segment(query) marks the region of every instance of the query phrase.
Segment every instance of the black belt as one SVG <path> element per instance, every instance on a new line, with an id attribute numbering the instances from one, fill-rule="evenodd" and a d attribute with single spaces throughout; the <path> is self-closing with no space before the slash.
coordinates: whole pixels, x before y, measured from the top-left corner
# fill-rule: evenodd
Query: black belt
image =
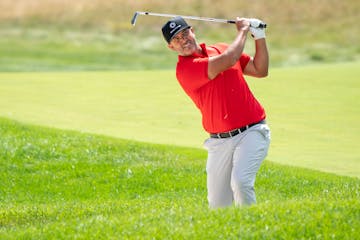
<path id="1" fill-rule="evenodd" d="M 245 126 L 228 132 L 218 133 L 211 133 L 210 136 L 212 138 L 227 138 L 235 136 L 253 126 L 259 124 L 264 124 L 267 122 L 264 120 L 261 121 L 256 123 L 250 124 Z"/>

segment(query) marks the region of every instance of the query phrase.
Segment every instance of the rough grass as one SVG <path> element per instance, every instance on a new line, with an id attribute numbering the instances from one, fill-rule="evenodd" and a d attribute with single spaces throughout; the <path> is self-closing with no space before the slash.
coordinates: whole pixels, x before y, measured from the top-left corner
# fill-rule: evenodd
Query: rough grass
<path id="1" fill-rule="evenodd" d="M 289 0 L 285 1 L 275 0 L 270 2 L 265 0 L 253 2 L 249 4 L 239 1 L 226 0 L 219 2 L 208 0 L 197 1 L 185 0 L 180 2 L 176 1 L 170 1 L 165 4 L 160 0 L 155 0 L 150 2 L 145 0 L 136 1 L 124 0 L 110 0 L 106 1 L 96 0 L 91 1 L 83 0 L 74 1 L 66 0 L 34 0 L 30 1 L 24 0 L 17 0 L 16 2 L 8 0 L 0 0 L 0 8 L 7 10 L 0 13 L 0 19 L 4 22 L 13 22 L 25 24 L 44 23 L 49 23 L 57 25 L 65 25 L 71 23 L 72 26 L 101 26 L 116 27 L 120 29 L 125 29 L 129 28 L 128 23 L 135 11 L 146 11 L 170 13 L 186 15 L 193 15 L 223 18 L 232 18 L 236 16 L 257 16 L 267 20 L 269 22 L 274 23 L 272 27 L 279 29 L 290 29 L 296 32 L 305 29 L 318 28 L 313 26 L 319 26 L 320 31 L 322 26 L 345 27 L 344 23 L 356 22 L 356 18 L 360 5 L 358 1 L 353 0 L 337 1 L 333 0 L 321 1 L 309 0 L 303 1 Z M 150 17 L 139 22 L 144 25 L 156 23 L 160 20 Z"/>
<path id="2" fill-rule="evenodd" d="M 207 206 L 205 182 L 205 163 L 206 153 L 202 150 L 140 143 L 74 132 L 35 127 L 0 118 L 0 238 L 5 239 L 156 239 L 349 239 L 359 239 L 360 198 L 360 179 L 344 177 L 296 168 L 282 166 L 265 161 L 258 174 L 256 186 L 258 197 L 258 204 L 247 208 L 229 208 L 210 212 Z"/>
<path id="3" fill-rule="evenodd" d="M 148 36 L 139 44 L 132 44 L 140 41 L 137 37 L 126 34 L 120 36 L 115 34 L 98 31 L 67 30 L 35 28 L 27 29 L 16 27 L 5 27 L 0 30 L 2 37 L 0 40 L 0 71 L 5 72 L 13 72 L 36 71 L 38 72 L 51 71 L 118 70 L 141 69 L 141 70 L 154 69 L 173 68 L 173 62 L 168 59 L 175 59 L 175 55 L 167 49 L 162 39 L 158 36 Z"/>
<path id="4" fill-rule="evenodd" d="M 136 28 L 131 27 L 130 20 L 136 10 L 225 18 L 232 18 L 239 16 L 260 18 L 268 23 L 267 36 L 272 66 L 302 65 L 317 62 L 328 62 L 351 61 L 359 59 L 360 49 L 356 43 L 360 42 L 359 28 L 354 27 L 358 21 L 358 13 L 360 9 L 360 2 L 355 0 L 337 1 L 317 1 L 313 0 L 299 1 L 292 0 L 284 1 L 255 1 L 250 4 L 240 1 L 222 1 L 214 2 L 209 0 L 199 1 L 173 1 L 165 3 L 161 1 L 128 1 L 118 0 L 102 1 L 98 0 L 90 1 L 82 0 L 78 1 L 38 0 L 30 1 L 24 0 L 12 1 L 0 0 L 0 47 L 0 71 L 43 71 L 62 70 L 157 69 L 172 68 L 171 55 L 160 33 L 160 29 L 166 18 L 140 16 Z M 235 26 L 195 21 L 190 21 L 196 31 L 199 41 L 208 43 L 233 41 L 235 34 Z M 246 51 L 252 52 L 254 47 L 249 38 Z"/>

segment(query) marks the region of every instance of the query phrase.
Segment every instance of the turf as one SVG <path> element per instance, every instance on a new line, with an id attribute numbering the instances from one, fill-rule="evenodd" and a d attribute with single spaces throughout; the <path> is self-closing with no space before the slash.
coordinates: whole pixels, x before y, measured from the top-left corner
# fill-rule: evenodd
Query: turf
<path id="1" fill-rule="evenodd" d="M 207 136 L 202 129 L 200 114 L 180 88 L 172 71 L 124 71 L 120 72 L 98 72 L 0 73 L 0 115 L 33 124 L 103 134 L 116 137 L 146 142 L 161 143 L 202 148 L 202 142 Z M 249 84 L 267 110 L 269 124 L 272 130 L 272 142 L 268 160 L 288 165 L 293 165 L 346 175 L 360 177 L 359 124 L 360 119 L 359 84 L 358 77 L 360 73 L 359 62 L 352 63 L 317 65 L 298 68 L 271 68 L 269 78 L 260 80 L 248 78 Z"/>
<path id="2" fill-rule="evenodd" d="M 108 71 L 170 69 L 174 68 L 171 59 L 176 59 L 176 55 L 168 49 L 164 40 L 157 30 L 148 30 L 137 32 L 128 29 L 118 33 L 104 32 L 92 29 L 60 29 L 40 26 L 29 28 L 14 26 L 0 26 L 0 72 L 23 72 L 34 71 L 38 72 L 49 71 Z M 354 42 L 358 42 L 358 34 L 354 40 L 347 39 L 350 43 L 344 43 L 342 39 L 332 42 L 326 39 L 313 39 L 309 33 L 307 37 L 295 35 L 289 39 L 280 39 L 276 32 L 269 32 L 267 40 L 270 52 L 270 67 L 289 66 L 299 66 L 317 63 L 355 61 L 360 59 L 360 48 Z M 232 42 L 235 36 L 235 32 L 222 29 L 209 30 L 209 26 L 195 24 L 198 41 L 210 44 L 217 42 Z M 255 45 L 250 36 L 245 47 L 246 52 L 253 53 Z M 334 36 L 342 36 L 339 32 Z"/>
<path id="3" fill-rule="evenodd" d="M 57 1 L 51 0 L 17 0 L 16 2 L 0 1 L 0 36 L 0 71 L 58 71 L 81 70 L 136 70 L 173 68 L 170 59 L 171 54 L 162 38 L 160 30 L 167 18 L 140 16 L 135 27 L 131 26 L 130 21 L 135 11 L 146 11 L 232 19 L 237 16 L 260 18 L 269 24 L 266 32 L 272 66 L 285 66 L 302 65 L 311 63 L 351 61 L 360 60 L 359 36 L 359 28 L 354 27 L 354 23 L 358 22 L 359 1 L 355 0 L 336 1 L 332 0 L 324 4 L 319 4 L 317 0 L 298 1 L 294 0 L 282 1 L 257 1 L 249 4 L 239 1 L 226 0 L 215 2 L 210 0 L 178 2 L 174 1 L 165 5 L 162 1 L 151 1 L 109 0 L 105 2 L 100 0 Z M 210 43 L 219 42 L 230 42 L 235 38 L 236 30 L 233 25 L 188 20 L 196 32 L 198 40 Z M 246 47 L 253 47 L 253 42 L 250 37 Z"/>
<path id="4" fill-rule="evenodd" d="M 39 72 L 48 71 L 92 71 L 123 70 L 136 69 L 140 70 L 164 68 L 170 68 L 169 59 L 173 54 L 167 49 L 161 36 L 147 36 L 141 44 L 135 45 L 132 43 L 138 39 L 129 33 L 119 35 L 95 31 L 82 31 L 71 29 L 65 31 L 51 28 L 22 28 L 10 26 L 1 28 L 0 33 L 2 37 L 0 40 L 0 71 L 5 72 L 18 72 L 35 71 Z"/>
<path id="5" fill-rule="evenodd" d="M 0 239 L 359 239 L 360 219 L 359 191 L 360 163 L 359 136 L 359 56 L 359 30 L 352 24 L 358 20 L 359 1 L 351 0 L 320 5 L 317 1 L 255 2 L 249 4 L 233 1 L 195 1 L 185 4 L 174 2 L 165 5 L 160 1 L 86 1 L 20 0 L 18 1 L 0 1 L 0 89 L 0 116 L 17 120 L 0 118 Z M 201 130 L 199 113 L 178 87 L 173 72 L 176 56 L 167 49 L 159 32 L 159 18 L 140 18 L 135 29 L 128 23 L 135 10 L 146 10 L 225 18 L 236 16 L 259 17 L 268 23 L 267 40 L 270 51 L 271 69 L 269 78 L 264 81 L 248 78 L 251 87 L 266 108 L 272 132 L 272 142 L 270 154 L 260 170 L 256 184 L 258 204 L 248 208 L 230 208 L 212 212 L 207 207 L 205 183 L 205 153 L 200 144 L 207 135 Z M 199 41 L 211 43 L 219 41 L 231 42 L 234 37 L 234 28 L 228 25 L 194 22 L 189 23 L 195 27 Z M 319 65 L 295 68 L 273 68 L 280 66 L 303 66 L 311 63 L 355 61 L 351 63 Z M 278 163 L 332 172 L 339 175 L 282 165 Z M 69 131 L 33 126 L 28 123 L 58 128 L 77 130 Z M 254 50 L 250 38 L 245 49 L 249 54 Z"/>
<path id="6" fill-rule="evenodd" d="M 147 144 L 95 135 L 30 126 L 6 119 L 0 119 L 0 239 L 183 239 L 359 239 L 360 217 L 360 180 L 356 178 L 344 177 L 292 167 L 288 167 L 265 161 L 258 174 L 256 188 L 258 195 L 258 205 L 238 209 L 230 208 L 212 211 L 207 208 L 205 181 L 205 160 L 206 154 L 203 150 L 162 145 Z"/>

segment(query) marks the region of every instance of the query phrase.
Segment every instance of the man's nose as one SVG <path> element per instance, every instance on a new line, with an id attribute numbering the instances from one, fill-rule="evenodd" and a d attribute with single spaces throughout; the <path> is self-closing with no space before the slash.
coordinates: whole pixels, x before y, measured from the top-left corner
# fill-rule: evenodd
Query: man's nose
<path id="1" fill-rule="evenodd" d="M 179 38 L 180 43 L 184 43 L 188 40 L 186 39 L 188 38 L 181 36 L 180 40 Z"/>

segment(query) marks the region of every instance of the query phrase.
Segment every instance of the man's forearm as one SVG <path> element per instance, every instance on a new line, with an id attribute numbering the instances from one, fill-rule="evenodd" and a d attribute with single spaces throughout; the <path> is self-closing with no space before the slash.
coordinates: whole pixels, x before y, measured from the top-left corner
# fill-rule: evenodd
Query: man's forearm
<path id="1" fill-rule="evenodd" d="M 240 31 L 237 35 L 236 39 L 234 40 L 232 44 L 230 44 L 225 53 L 227 56 L 231 61 L 231 62 L 230 66 L 234 65 L 239 59 L 242 53 L 247 39 L 246 32 L 242 31 Z"/>
<path id="2" fill-rule="evenodd" d="M 269 62 L 269 56 L 265 38 L 261 39 L 259 39 L 255 41 L 255 50 L 256 48 L 254 59 L 254 65 L 258 73 L 261 77 L 263 77 L 267 76 L 268 72 Z"/>
<path id="3" fill-rule="evenodd" d="M 208 78 L 211 80 L 215 78 L 218 74 L 224 71 L 234 65 L 239 59 L 243 51 L 249 29 L 250 24 L 244 19 L 237 18 L 236 22 L 237 32 L 238 32 L 236 37 L 232 44 L 230 44 L 226 50 L 222 54 L 215 56 L 209 57 L 208 68 Z"/>
<path id="4" fill-rule="evenodd" d="M 239 31 L 239 32 L 236 38 L 233 43 L 229 45 L 227 49 L 223 52 L 225 53 L 215 56 L 213 56 L 209 58 L 208 69 L 208 77 L 210 80 L 215 78 L 219 73 L 224 71 L 234 65 L 239 59 L 243 51 L 246 40 L 246 31 Z"/>

